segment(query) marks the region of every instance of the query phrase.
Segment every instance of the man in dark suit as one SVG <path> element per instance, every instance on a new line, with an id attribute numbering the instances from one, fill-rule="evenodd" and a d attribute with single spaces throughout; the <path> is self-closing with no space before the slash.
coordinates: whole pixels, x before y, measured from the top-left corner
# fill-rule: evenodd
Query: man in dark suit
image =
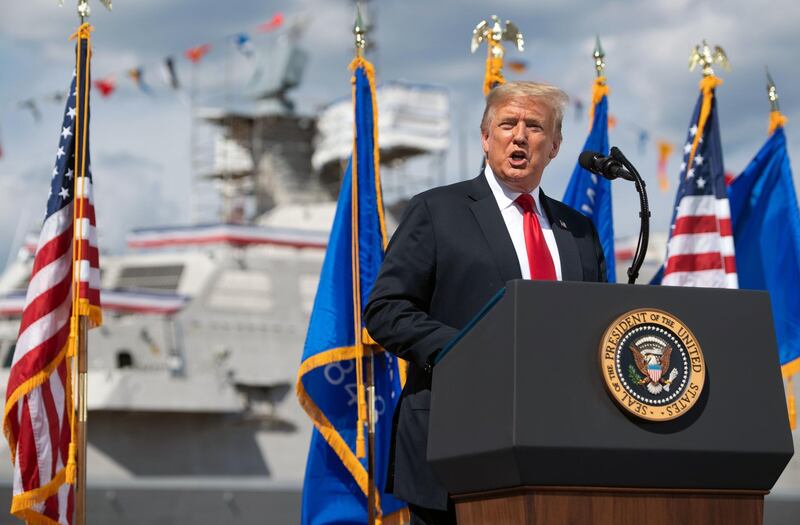
<path id="1" fill-rule="evenodd" d="M 408 361 L 407 380 L 395 414 L 393 451 L 387 485 L 393 494 L 409 502 L 413 524 L 455 524 L 453 504 L 426 460 L 433 358 L 508 280 L 524 278 L 583 281 L 605 281 L 605 265 L 602 248 L 593 224 L 580 213 L 547 196 L 538 188 L 545 168 L 558 153 L 561 142 L 561 123 L 567 98 L 561 90 L 550 85 L 516 81 L 497 87 L 489 95 L 480 128 L 487 167 L 474 179 L 427 191 L 412 198 L 388 247 L 384 261 L 363 316 L 370 335 L 388 351 Z"/>

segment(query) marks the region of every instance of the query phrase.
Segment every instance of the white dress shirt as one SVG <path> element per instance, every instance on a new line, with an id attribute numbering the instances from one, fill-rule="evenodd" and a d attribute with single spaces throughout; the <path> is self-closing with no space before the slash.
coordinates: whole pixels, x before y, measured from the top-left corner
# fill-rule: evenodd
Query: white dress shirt
<path id="1" fill-rule="evenodd" d="M 495 198 L 518 257 L 521 273 L 523 279 L 530 279 L 530 271 L 523 227 L 523 210 L 514 202 L 521 193 L 511 190 L 498 180 L 487 163 L 484 172 L 487 181 Z M 542 210 L 539 199 L 540 189 L 537 185 L 530 193 L 533 198 L 534 208 L 543 232 L 546 243 L 551 255 L 555 269 L 557 280 L 562 281 L 562 272 L 557 244 L 549 221 L 546 215 Z"/>

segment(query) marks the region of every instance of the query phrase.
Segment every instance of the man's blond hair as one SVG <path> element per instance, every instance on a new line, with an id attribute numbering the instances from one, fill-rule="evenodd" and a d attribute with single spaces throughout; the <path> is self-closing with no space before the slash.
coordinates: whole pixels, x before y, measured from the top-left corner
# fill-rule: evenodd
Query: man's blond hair
<path id="1" fill-rule="evenodd" d="M 562 137 L 562 125 L 564 109 L 569 99 L 568 95 L 561 89 L 550 84 L 527 81 L 515 81 L 496 86 L 488 95 L 480 127 L 482 133 L 487 135 L 490 122 L 496 109 L 508 101 L 518 99 L 531 99 L 543 103 L 551 109 L 554 117 L 556 135 L 560 141 Z"/>

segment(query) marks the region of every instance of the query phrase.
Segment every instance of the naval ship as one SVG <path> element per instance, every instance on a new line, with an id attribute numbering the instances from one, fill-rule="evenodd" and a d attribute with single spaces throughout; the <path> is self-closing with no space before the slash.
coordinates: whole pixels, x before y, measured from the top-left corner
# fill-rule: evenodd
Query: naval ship
<path id="1" fill-rule="evenodd" d="M 294 387 L 344 165 L 351 151 L 353 123 L 350 97 L 335 100 L 315 115 L 298 114 L 286 92 L 298 86 L 306 55 L 296 39 L 288 39 L 268 60 L 270 70 L 281 72 L 259 95 L 219 108 L 194 108 L 198 150 L 213 153 L 209 163 L 192 166 L 196 179 L 214 186 L 220 211 L 220 222 L 133 230 L 128 236 L 125 253 L 100 255 L 104 325 L 89 332 L 87 512 L 91 523 L 140 524 L 299 524 L 301 495 L 312 424 L 295 397 Z M 445 89 L 409 83 L 386 83 L 377 88 L 383 171 L 389 209 L 400 207 L 410 195 L 433 185 L 441 174 L 415 166 L 416 179 L 396 176 L 401 165 L 414 157 L 430 167 L 449 145 L 449 99 Z M 0 384 L 6 384 L 36 246 L 36 236 L 31 236 L 0 277 Z M 0 461 L 0 523 L 18 523 L 1 508 L 10 509 L 12 467 L 9 461 Z M 8 455 L 7 444 L 2 440 L 0 455 Z"/>

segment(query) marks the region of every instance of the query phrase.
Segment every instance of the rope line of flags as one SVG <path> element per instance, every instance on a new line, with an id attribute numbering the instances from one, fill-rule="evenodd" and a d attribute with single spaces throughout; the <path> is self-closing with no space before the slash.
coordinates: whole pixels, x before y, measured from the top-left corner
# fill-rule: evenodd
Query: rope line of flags
<path id="1" fill-rule="evenodd" d="M 123 71 L 109 73 L 93 80 L 93 86 L 104 99 L 109 97 L 119 88 L 119 79 L 127 79 L 140 91 L 148 95 L 155 94 L 152 85 L 147 81 L 146 74 L 151 67 L 140 65 Z M 183 88 L 177 72 L 177 59 L 182 58 L 194 65 L 199 63 L 211 52 L 217 48 L 217 43 L 204 43 L 187 49 L 181 54 L 174 53 L 164 57 L 158 64 L 164 83 L 175 92 Z M 255 50 L 253 41 L 256 36 L 275 32 L 285 25 L 285 18 L 283 12 L 276 12 L 270 19 L 256 26 L 253 31 L 236 33 L 228 35 L 222 40 L 228 45 L 232 45 L 239 53 L 248 58 L 253 57 Z M 33 96 L 17 101 L 13 106 L 15 109 L 29 112 L 33 120 L 38 124 L 42 119 L 41 105 L 46 104 L 60 105 L 64 103 L 66 95 L 62 90 Z"/>

